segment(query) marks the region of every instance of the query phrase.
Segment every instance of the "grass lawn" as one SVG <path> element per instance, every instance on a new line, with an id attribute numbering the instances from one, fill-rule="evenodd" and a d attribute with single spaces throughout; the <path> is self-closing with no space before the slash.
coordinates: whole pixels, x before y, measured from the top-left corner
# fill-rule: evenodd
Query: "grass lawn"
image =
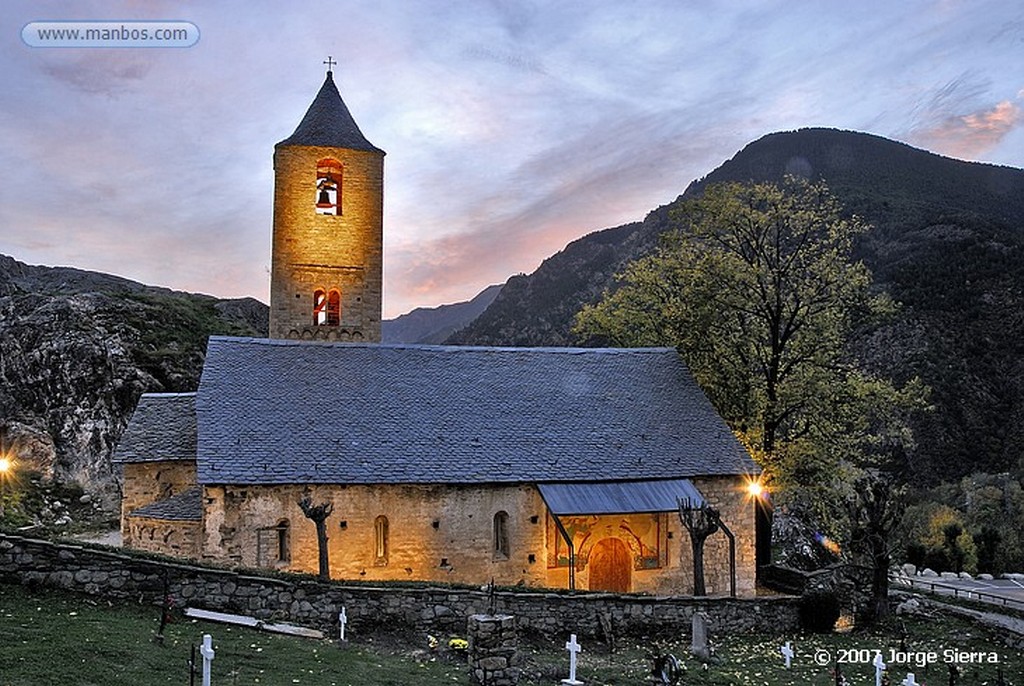
<path id="1" fill-rule="evenodd" d="M 187 684 L 190 647 L 210 632 L 217 653 L 213 663 L 213 684 L 302 684 L 363 686 L 469 684 L 464 656 L 444 649 L 428 650 L 426 635 L 405 631 L 350 636 L 354 640 L 343 649 L 333 642 L 294 638 L 180 618 L 166 627 L 163 645 L 152 640 L 159 624 L 159 608 L 44 591 L 32 593 L 19 586 L 0 585 L 0 686 Z M 835 683 L 831 671 L 835 658 L 844 657 L 843 673 L 853 686 L 874 685 L 874 668 L 867 663 L 877 648 L 888 662 L 890 650 L 901 646 L 892 630 L 813 636 L 768 637 L 749 634 L 718 638 L 717 662 L 706 667 L 691 658 L 684 659 L 685 673 L 681 684 L 733 684 L 825 686 Z M 907 620 L 907 649 L 917 654 L 935 651 L 937 662 L 924 666 L 909 664 L 892 665 L 891 682 L 898 685 L 909 671 L 915 672 L 918 682 L 929 686 L 949 683 L 945 650 L 980 653 L 985 660 L 994 651 L 1002 666 L 1006 683 L 1024 686 L 1024 657 L 974 626 L 950 620 Z M 623 639 L 614 654 L 598 641 L 584 639 L 578 676 L 589 684 L 643 684 L 650 666 L 646 655 L 652 650 L 668 651 L 682 658 L 688 655 L 687 641 L 657 636 L 645 640 Z M 567 658 L 561 641 L 543 641 L 524 634 L 521 638 L 522 684 L 556 684 L 567 675 Z M 961 653 L 959 685 L 980 686 L 997 684 L 996 664 L 968 664 Z M 786 670 L 778 648 L 788 639 L 796 651 L 792 669 Z M 814 656 L 823 661 L 827 650 L 830 666 L 818 666 Z M 925 662 L 928 655 L 914 655 Z"/>

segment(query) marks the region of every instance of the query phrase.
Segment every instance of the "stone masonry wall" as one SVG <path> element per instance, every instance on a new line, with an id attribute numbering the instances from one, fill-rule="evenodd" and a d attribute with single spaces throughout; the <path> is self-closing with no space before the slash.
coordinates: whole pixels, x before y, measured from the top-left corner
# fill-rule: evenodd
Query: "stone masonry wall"
<path id="1" fill-rule="evenodd" d="M 334 630 L 339 609 L 345 606 L 351 632 L 400 626 L 426 631 L 463 634 L 469 615 L 486 612 L 490 603 L 486 591 L 457 588 L 386 587 L 317 581 L 300 575 L 293 579 L 261 577 L 239 572 L 143 558 L 98 548 L 36 540 L 0 534 L 0 581 L 79 592 L 95 596 L 161 602 L 165 577 L 178 607 L 192 606 Z M 769 598 L 700 598 L 577 593 L 498 591 L 495 595 L 495 611 L 514 615 L 521 632 L 561 637 L 571 632 L 583 636 L 601 636 L 600 616 L 608 617 L 617 634 L 673 630 L 688 635 L 694 611 L 707 613 L 712 636 L 740 631 L 789 632 L 798 628 L 796 598 L 780 596 Z"/>
<path id="2" fill-rule="evenodd" d="M 134 547 L 143 547 L 134 540 L 135 531 L 129 526 L 127 514 L 134 510 L 181 493 L 196 485 L 196 461 L 178 460 L 159 461 L 125 464 L 121 519 L 121 532 L 124 545 Z"/>
<path id="3" fill-rule="evenodd" d="M 568 585 L 568 566 L 548 567 L 558 535 L 535 485 L 377 485 L 321 486 L 309 487 L 314 502 L 330 501 L 335 508 L 327 523 L 331 575 L 334 579 L 424 581 L 478 584 L 493 579 L 500 585 L 520 585 L 565 589 Z M 204 493 L 205 511 L 202 554 L 210 562 L 234 566 L 259 567 L 259 530 L 286 520 L 290 526 L 290 571 L 316 573 L 318 564 L 315 528 L 296 505 L 308 488 L 301 486 L 207 486 Z M 737 494 L 744 487 L 738 478 L 695 479 L 700 491 L 719 512 L 737 538 L 737 593 L 741 596 L 754 594 L 753 504 Z M 663 527 L 664 565 L 631 570 L 630 591 L 674 595 L 693 593 L 692 559 L 689 536 L 675 512 L 657 516 Z M 630 534 L 651 526 L 652 514 L 588 517 L 585 546 L 578 539 L 576 588 L 589 589 L 591 578 L 587 555 L 594 542 L 610 536 L 631 544 Z M 705 571 L 709 595 L 729 594 L 728 543 L 723 533 L 708 538 L 705 551 Z M 496 555 L 493 544 L 493 520 L 496 512 L 508 513 L 509 555 Z M 388 519 L 388 549 L 386 558 L 375 557 L 375 521 L 380 515 Z"/>
<path id="4" fill-rule="evenodd" d="M 131 547 L 141 550 L 190 559 L 197 559 L 200 553 L 201 525 L 200 521 L 165 520 L 148 517 L 127 517 L 125 525 L 130 533 Z"/>
<path id="5" fill-rule="evenodd" d="M 411 581 L 431 580 L 444 583 L 484 583 L 493 578 L 498 584 L 544 586 L 546 578 L 544 539 L 544 506 L 535 488 L 524 486 L 497 487 L 406 485 L 321 485 L 308 488 L 314 502 L 331 502 L 335 507 L 327 522 L 329 559 L 332 578 L 366 581 L 389 580 Z M 258 530 L 284 520 L 290 523 L 290 571 L 314 573 L 318 570 L 318 551 L 314 524 L 303 515 L 297 503 L 307 490 L 306 486 L 206 486 L 204 493 L 205 508 L 203 554 L 209 562 L 258 568 Z M 493 517 L 499 510 L 509 513 L 509 556 L 500 556 L 493 553 Z M 376 557 L 375 523 L 378 517 L 388 518 L 387 548 L 385 557 Z"/>
<path id="6" fill-rule="evenodd" d="M 734 533 L 736 548 L 737 594 L 741 596 L 753 594 L 755 587 L 756 567 L 754 503 L 746 494 L 746 484 L 743 478 L 716 478 L 704 477 L 691 480 L 712 507 L 718 510 L 723 522 Z M 704 557 L 706 592 L 713 595 L 729 593 L 729 551 L 728 538 L 720 530 L 706 540 Z M 678 516 L 673 515 L 676 525 L 683 529 L 680 545 L 683 549 L 684 563 L 687 569 L 692 569 L 692 557 L 689 535 L 681 525 Z M 692 591 L 692 573 L 687 589 Z"/>

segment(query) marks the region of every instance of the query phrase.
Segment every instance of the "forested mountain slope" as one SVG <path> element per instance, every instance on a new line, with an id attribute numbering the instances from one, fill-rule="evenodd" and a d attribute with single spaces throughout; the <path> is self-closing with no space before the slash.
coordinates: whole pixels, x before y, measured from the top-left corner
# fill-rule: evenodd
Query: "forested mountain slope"
<path id="1" fill-rule="evenodd" d="M 670 226 L 670 211 L 712 182 L 778 181 L 788 173 L 825 181 L 850 212 L 857 214 L 874 226 L 857 247 L 857 255 L 872 269 L 877 283 L 904 304 L 898 320 L 856 350 L 866 365 L 899 381 L 919 374 L 932 389 L 933 411 L 918 428 L 918 480 L 927 481 L 954 478 L 977 470 L 993 472 L 1024 467 L 1024 170 L 953 160 L 873 135 L 827 129 L 809 129 L 769 135 L 752 143 L 704 178 L 694 182 L 673 202 L 650 213 L 644 221 L 593 233 L 572 243 L 529 276 L 512 277 L 494 303 L 477 320 L 449 340 L 454 343 L 501 345 L 572 345 L 571 318 L 582 304 L 596 301 L 604 290 L 614 287 L 613 275 L 632 259 L 655 248 L 658 235 Z"/>

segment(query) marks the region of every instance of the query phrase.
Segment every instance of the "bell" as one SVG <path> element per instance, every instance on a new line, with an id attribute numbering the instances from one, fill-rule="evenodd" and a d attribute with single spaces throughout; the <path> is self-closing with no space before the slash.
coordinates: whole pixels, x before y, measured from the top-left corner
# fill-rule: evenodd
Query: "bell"
<path id="1" fill-rule="evenodd" d="M 321 189 L 319 192 L 318 200 L 315 207 L 322 208 L 330 208 L 334 207 L 334 203 L 331 200 L 328 191 L 325 189 Z"/>

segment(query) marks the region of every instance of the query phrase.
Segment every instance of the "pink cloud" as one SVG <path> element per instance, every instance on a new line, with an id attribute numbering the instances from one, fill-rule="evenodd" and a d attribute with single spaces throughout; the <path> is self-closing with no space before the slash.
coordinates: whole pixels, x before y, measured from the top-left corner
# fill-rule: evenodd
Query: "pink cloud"
<path id="1" fill-rule="evenodd" d="M 944 154 L 963 159 L 975 160 L 994 148 L 1016 127 L 1024 121 L 1021 108 L 1009 100 L 1004 100 L 991 108 L 963 115 L 949 116 L 931 127 L 913 132 L 912 139 L 917 143 Z"/>

